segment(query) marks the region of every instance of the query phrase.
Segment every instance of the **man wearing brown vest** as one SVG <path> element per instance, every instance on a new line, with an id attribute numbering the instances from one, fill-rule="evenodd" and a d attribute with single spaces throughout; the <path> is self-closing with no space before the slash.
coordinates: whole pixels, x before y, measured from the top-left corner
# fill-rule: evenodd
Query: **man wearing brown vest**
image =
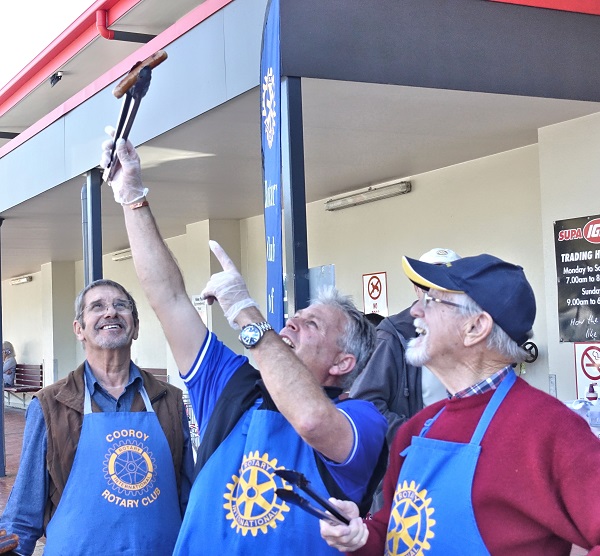
<path id="1" fill-rule="evenodd" d="M 110 280 L 97 280 L 82 290 L 75 302 L 74 333 L 85 349 L 86 361 L 65 378 L 37 392 L 28 409 L 20 467 L 0 527 L 20 536 L 16 554 L 31 555 L 40 536 L 46 535 L 45 554 L 107 555 L 111 554 L 168 554 L 172 552 L 189 495 L 193 465 L 189 428 L 180 390 L 139 369 L 131 360 L 131 344 L 138 337 L 139 321 L 135 301 L 123 286 Z M 107 534 L 98 534 L 99 523 Z"/>

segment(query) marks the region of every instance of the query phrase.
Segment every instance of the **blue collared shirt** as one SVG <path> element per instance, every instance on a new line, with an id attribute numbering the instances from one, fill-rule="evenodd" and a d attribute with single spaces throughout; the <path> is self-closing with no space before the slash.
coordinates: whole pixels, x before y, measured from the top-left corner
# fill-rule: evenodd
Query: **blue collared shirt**
<path id="1" fill-rule="evenodd" d="M 18 555 L 28 556 L 33 553 L 37 541 L 44 533 L 43 523 L 45 508 L 48 496 L 49 477 L 46 465 L 47 440 L 46 427 L 42 408 L 37 398 L 33 398 L 27 409 L 25 427 L 23 437 L 23 447 L 17 476 L 5 509 L 0 520 L 0 528 L 19 535 Z M 130 378 L 123 394 L 117 399 L 104 390 L 93 374 L 86 360 L 84 368 L 88 388 L 93 400 L 103 412 L 117 412 L 130 411 L 135 395 L 140 389 L 143 383 L 139 369 L 131 362 L 130 367 Z M 182 517 L 187 505 L 193 477 L 193 450 L 190 438 L 188 419 L 184 408 L 182 415 L 182 425 L 184 437 L 184 450 L 181 474 L 181 485 L 180 504 Z"/>
<path id="2" fill-rule="evenodd" d="M 92 372 L 87 361 L 85 361 L 84 368 L 84 372 L 89 392 L 92 399 L 103 412 L 125 412 L 130 411 L 135 395 L 140 389 L 143 383 L 141 375 L 138 368 L 134 364 L 130 364 L 129 380 L 126 386 L 124 393 L 117 399 L 115 398 L 104 389 Z"/>

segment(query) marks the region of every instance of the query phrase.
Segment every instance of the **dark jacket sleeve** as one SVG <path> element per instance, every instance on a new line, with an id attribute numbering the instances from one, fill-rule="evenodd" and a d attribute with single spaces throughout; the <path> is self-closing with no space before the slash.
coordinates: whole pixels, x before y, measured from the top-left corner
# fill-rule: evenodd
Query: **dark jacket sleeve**
<path id="1" fill-rule="evenodd" d="M 388 422 L 387 440 L 390 445 L 399 425 L 407 420 L 408 416 L 403 411 L 402 404 L 398 399 L 401 379 L 405 369 L 404 354 L 399 340 L 385 330 L 377 329 L 377 346 L 367 365 L 355 381 L 350 391 L 350 397 L 371 401 L 386 418 Z"/>
<path id="2" fill-rule="evenodd" d="M 371 401 L 388 420 L 388 428 L 387 440 L 390 447 L 400 425 L 423 408 L 421 376 L 421 368 L 407 364 L 405 360 L 405 349 L 408 342 L 416 333 L 409 307 L 403 311 L 384 319 L 377 328 L 377 343 L 375 351 L 366 367 L 356 380 L 350 392 L 350 396 Z"/>

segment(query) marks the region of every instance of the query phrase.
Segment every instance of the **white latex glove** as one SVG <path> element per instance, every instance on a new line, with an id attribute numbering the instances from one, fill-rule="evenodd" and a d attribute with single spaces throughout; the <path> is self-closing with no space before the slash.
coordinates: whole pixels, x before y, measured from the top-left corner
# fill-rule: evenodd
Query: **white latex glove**
<path id="1" fill-rule="evenodd" d="M 360 548 L 366 544 L 369 533 L 367 526 L 359 516 L 359 511 L 357 505 L 350 501 L 344 501 L 331 498 L 328 500 L 334 506 L 344 515 L 350 518 L 350 525 L 336 524 L 335 525 L 328 521 L 320 520 L 320 532 L 322 537 L 326 542 L 330 546 L 337 549 L 341 552 L 352 552 Z"/>
<path id="2" fill-rule="evenodd" d="M 212 275 L 203 291 L 201 293 L 202 298 L 206 300 L 209 305 L 213 303 L 215 299 L 219 302 L 231 327 L 235 329 L 239 328 L 235 320 L 241 310 L 250 307 L 256 307 L 258 306 L 250 296 L 245 283 L 241 275 L 229 257 L 220 245 L 216 241 L 210 240 L 209 245 L 211 249 L 223 268 L 223 271 Z"/>
<path id="3" fill-rule="evenodd" d="M 141 165 L 139 157 L 133 146 L 129 140 L 126 141 L 121 138 L 116 141 L 115 159 L 113 163 L 118 165 L 109 184 L 113 190 L 114 200 L 122 205 L 128 205 L 141 200 L 148 194 L 148 189 L 143 186 L 141 175 Z M 111 138 L 114 137 L 115 129 L 108 125 L 104 130 L 112 137 L 102 143 L 102 154 L 100 166 L 105 169 L 110 163 L 110 155 L 114 140 Z"/>

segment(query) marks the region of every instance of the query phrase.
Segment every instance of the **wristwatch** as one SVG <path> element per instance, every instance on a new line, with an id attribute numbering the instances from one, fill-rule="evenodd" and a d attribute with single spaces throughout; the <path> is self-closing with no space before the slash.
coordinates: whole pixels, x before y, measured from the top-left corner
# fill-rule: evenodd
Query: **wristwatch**
<path id="1" fill-rule="evenodd" d="M 274 329 L 267 321 L 256 323 L 252 323 L 244 326 L 241 330 L 239 337 L 240 342 L 247 348 L 250 349 L 254 348 L 262 338 L 265 332 Z"/>

